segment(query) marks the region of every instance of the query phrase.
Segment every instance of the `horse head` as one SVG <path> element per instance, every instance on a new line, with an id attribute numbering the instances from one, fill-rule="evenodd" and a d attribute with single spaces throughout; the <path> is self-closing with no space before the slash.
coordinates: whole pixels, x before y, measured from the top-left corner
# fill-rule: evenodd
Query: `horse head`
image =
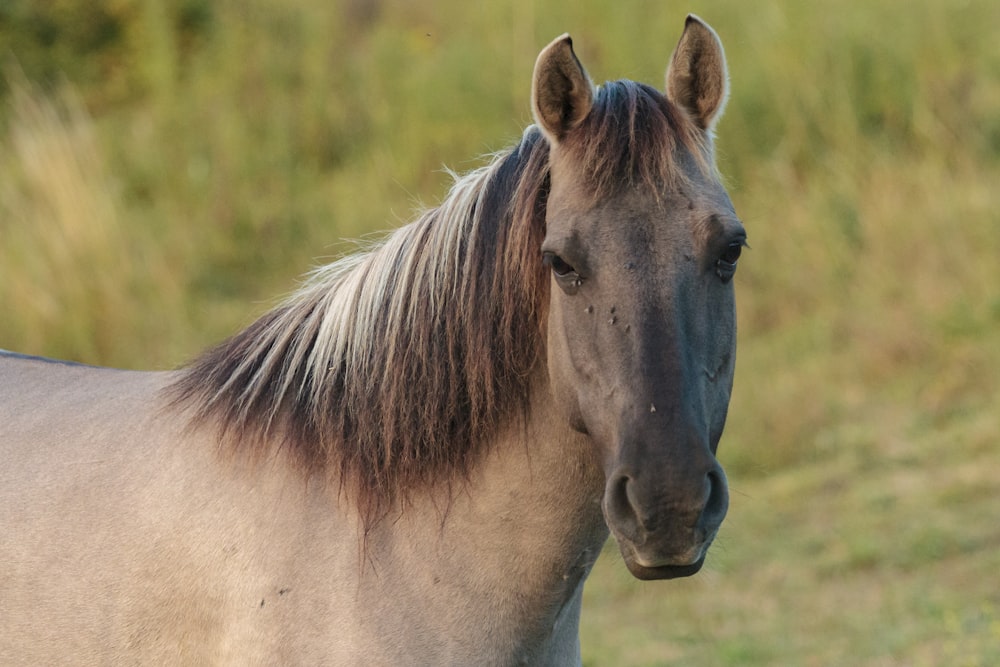
<path id="1" fill-rule="evenodd" d="M 736 332 L 733 274 L 747 236 L 714 167 L 712 132 L 726 101 L 728 83 L 723 49 L 714 30 L 691 15 L 668 68 L 665 94 L 627 80 L 595 87 L 574 52 L 568 35 L 555 40 L 538 56 L 533 81 L 533 113 L 550 146 L 550 176 L 542 255 L 551 272 L 546 329 L 546 361 L 553 398 L 574 429 L 591 437 L 606 472 L 602 511 L 630 571 L 643 580 L 691 575 L 698 571 L 728 509 L 727 480 L 715 455 L 726 418 L 734 371 Z"/>

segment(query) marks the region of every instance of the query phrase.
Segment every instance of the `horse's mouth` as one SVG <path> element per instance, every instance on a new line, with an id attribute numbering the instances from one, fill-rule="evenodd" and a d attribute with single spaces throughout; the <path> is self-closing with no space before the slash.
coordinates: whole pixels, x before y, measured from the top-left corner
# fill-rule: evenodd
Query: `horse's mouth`
<path id="1" fill-rule="evenodd" d="M 702 567 L 706 557 L 704 555 L 693 563 L 685 565 L 677 565 L 643 566 L 630 559 L 626 558 L 625 563 L 632 575 L 641 580 L 660 580 L 687 577 L 696 574 Z"/>
<path id="2" fill-rule="evenodd" d="M 654 559 L 641 555 L 634 545 L 619 540 L 619 547 L 625 563 L 631 574 L 641 580 L 654 580 L 679 578 L 694 575 L 701 569 L 704 564 L 711 540 L 706 541 L 688 550 L 685 554 L 672 557 L 663 557 Z"/>

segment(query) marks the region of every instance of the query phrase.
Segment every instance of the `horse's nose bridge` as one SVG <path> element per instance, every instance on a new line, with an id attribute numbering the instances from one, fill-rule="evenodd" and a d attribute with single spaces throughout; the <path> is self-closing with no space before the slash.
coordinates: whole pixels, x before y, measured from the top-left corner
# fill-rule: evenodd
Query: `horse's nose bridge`
<path id="1" fill-rule="evenodd" d="M 711 412 L 706 395 L 707 382 L 704 370 L 704 340 L 691 321 L 690 308 L 684 308 L 683 295 L 666 287 L 654 295 L 635 284 L 636 289 L 624 308 L 609 308 L 609 327 L 623 339 L 625 354 L 618 359 L 619 391 L 613 409 L 618 415 L 617 441 L 618 464 L 624 474 L 636 480 L 647 478 L 660 480 L 663 493 L 679 496 L 691 495 L 684 490 L 688 480 L 700 480 L 719 467 L 711 447 Z"/>
<path id="2" fill-rule="evenodd" d="M 643 419 L 630 420 L 633 424 L 625 424 L 620 436 L 619 466 L 637 479 L 650 478 L 682 493 L 687 485 L 697 486 L 697 480 L 715 470 L 719 465 L 710 447 L 709 435 L 700 418 L 666 406 L 661 410 L 657 410 L 651 405 L 649 414 Z"/>
<path id="3" fill-rule="evenodd" d="M 683 290 L 672 290 L 665 287 L 631 304 L 623 316 L 626 326 L 619 329 L 630 351 L 630 361 L 633 384 L 637 391 L 645 391 L 655 408 L 657 400 L 665 402 L 670 395 L 689 394 L 696 390 L 701 381 L 697 373 L 698 359 L 704 355 L 707 338 L 697 325 L 697 310 L 686 306 Z"/>

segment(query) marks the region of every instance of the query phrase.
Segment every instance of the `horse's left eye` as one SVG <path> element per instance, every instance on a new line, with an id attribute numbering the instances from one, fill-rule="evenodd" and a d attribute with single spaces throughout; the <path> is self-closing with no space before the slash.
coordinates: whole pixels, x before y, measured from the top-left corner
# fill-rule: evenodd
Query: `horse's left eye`
<path id="1" fill-rule="evenodd" d="M 729 244 L 715 264 L 715 274 L 725 283 L 729 282 L 735 274 L 736 265 L 742 253 L 742 249 L 746 244 L 746 240 L 740 240 Z"/>
<path id="2" fill-rule="evenodd" d="M 720 259 L 723 262 L 735 265 L 740 257 L 741 255 L 744 242 L 740 241 L 729 244 Z"/>

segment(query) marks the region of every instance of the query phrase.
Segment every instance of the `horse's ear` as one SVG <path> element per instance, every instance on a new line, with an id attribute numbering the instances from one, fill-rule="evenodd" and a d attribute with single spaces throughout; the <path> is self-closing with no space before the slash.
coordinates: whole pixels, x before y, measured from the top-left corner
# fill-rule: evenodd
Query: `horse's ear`
<path id="1" fill-rule="evenodd" d="M 533 77 L 532 104 L 535 121 L 553 143 L 557 143 L 584 120 L 592 108 L 594 96 L 594 87 L 587 73 L 573 51 L 571 37 L 565 33 L 542 50 L 536 62 Z"/>
<path id="2" fill-rule="evenodd" d="M 666 95 L 671 101 L 686 110 L 701 129 L 710 132 L 722 114 L 729 92 L 728 74 L 722 43 L 713 29 L 694 14 L 689 14 L 686 20 L 684 31 L 670 61 L 666 79 Z"/>

